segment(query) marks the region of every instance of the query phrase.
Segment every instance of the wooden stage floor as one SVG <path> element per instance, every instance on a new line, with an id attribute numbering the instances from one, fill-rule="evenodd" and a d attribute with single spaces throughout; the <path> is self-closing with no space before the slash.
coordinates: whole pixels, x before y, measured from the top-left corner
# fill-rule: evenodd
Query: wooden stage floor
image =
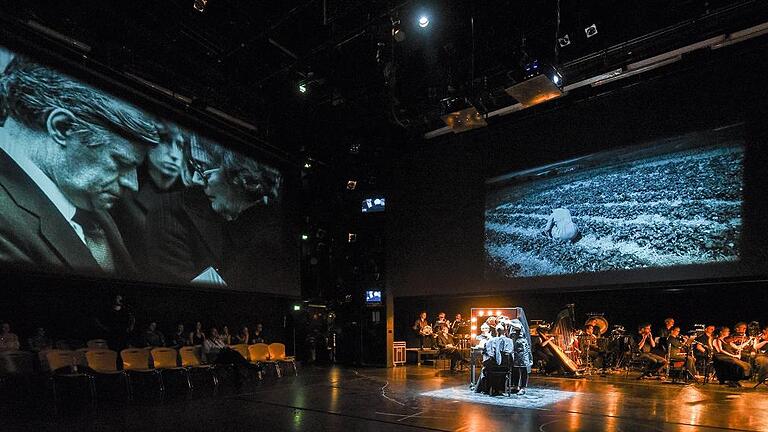
<path id="1" fill-rule="evenodd" d="M 4 431 L 119 431 L 347 431 L 412 431 L 416 430 L 459 431 L 714 431 L 735 430 L 768 431 L 768 387 L 732 389 L 714 383 L 683 385 L 629 379 L 619 376 L 572 379 L 532 376 L 528 395 L 515 397 L 491 397 L 472 394 L 467 387 L 467 374 L 441 376 L 433 367 L 416 365 L 387 369 L 370 369 L 337 367 L 300 369 L 299 377 L 285 377 L 274 383 L 256 386 L 240 394 L 166 402 L 160 405 L 135 405 L 97 408 L 73 417 L 61 418 L 44 409 L 33 412 L 0 410 Z"/>

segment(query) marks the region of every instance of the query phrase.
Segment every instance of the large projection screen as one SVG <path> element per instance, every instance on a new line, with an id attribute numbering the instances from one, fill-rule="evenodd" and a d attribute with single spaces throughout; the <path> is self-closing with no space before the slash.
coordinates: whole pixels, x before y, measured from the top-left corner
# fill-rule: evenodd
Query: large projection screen
<path id="1" fill-rule="evenodd" d="M 621 271 L 623 275 L 643 274 L 645 281 L 663 273 L 665 269 L 688 269 L 735 264 L 742 258 L 742 214 L 743 166 L 745 147 L 743 125 L 691 133 L 622 148 L 614 149 L 507 174 L 487 181 L 485 229 L 486 275 L 490 280 L 574 278 L 584 281 L 593 276 Z"/>
<path id="2" fill-rule="evenodd" d="M 231 145 L 209 138 L 171 119 L 162 118 L 47 64 L 0 46 L 0 262 L 5 269 L 190 285 L 295 296 L 299 294 L 297 252 L 285 215 L 283 173 L 272 165 L 229 149 Z"/>

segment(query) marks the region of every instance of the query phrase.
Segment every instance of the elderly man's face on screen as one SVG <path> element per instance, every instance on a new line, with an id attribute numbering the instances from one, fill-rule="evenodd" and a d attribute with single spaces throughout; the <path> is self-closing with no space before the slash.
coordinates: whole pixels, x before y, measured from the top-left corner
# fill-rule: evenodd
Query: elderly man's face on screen
<path id="1" fill-rule="evenodd" d="M 55 181 L 64 193 L 77 207 L 92 210 L 107 210 L 113 207 L 127 189 L 137 192 L 138 188 L 136 167 L 144 160 L 148 146 L 138 145 L 112 132 L 103 130 L 94 134 L 84 133 L 82 137 L 75 135 L 67 141 L 60 164 L 53 165 Z"/>

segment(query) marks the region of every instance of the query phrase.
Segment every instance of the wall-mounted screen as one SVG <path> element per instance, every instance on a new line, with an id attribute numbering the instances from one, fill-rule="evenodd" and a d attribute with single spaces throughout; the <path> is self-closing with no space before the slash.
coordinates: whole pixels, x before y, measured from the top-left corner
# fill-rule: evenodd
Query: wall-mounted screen
<path id="1" fill-rule="evenodd" d="M 298 295 L 296 253 L 282 209 L 283 173 L 271 165 L 229 149 L 220 142 L 177 124 L 173 119 L 157 117 L 139 107 L 43 63 L 0 47 L 0 263 L 4 268 L 186 284 L 198 283 L 221 288 Z"/>
<path id="2" fill-rule="evenodd" d="M 486 198 L 485 229 L 486 275 L 491 279 L 563 275 L 732 262 L 741 258 L 743 164 L 745 151 L 742 127 L 737 126 L 687 134 L 644 144 L 615 149 L 512 173 L 489 180 Z"/>
<path id="3" fill-rule="evenodd" d="M 385 212 L 385 198 L 382 196 L 371 196 L 373 197 L 366 198 L 362 200 L 361 213 L 368 213 Z"/>
<path id="4" fill-rule="evenodd" d="M 367 304 L 380 304 L 382 301 L 382 294 L 381 290 L 367 290 L 365 296 L 365 300 Z"/>

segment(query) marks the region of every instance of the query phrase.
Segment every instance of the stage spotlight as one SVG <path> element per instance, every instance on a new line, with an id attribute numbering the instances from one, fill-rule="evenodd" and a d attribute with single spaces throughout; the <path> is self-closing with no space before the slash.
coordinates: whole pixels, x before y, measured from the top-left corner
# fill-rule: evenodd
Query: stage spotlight
<path id="1" fill-rule="evenodd" d="M 303 234 L 302 233 L 301 238 L 303 241 L 307 241 L 309 239 L 309 235 L 307 234 Z"/>
<path id="2" fill-rule="evenodd" d="M 496 316 L 500 316 L 501 315 L 501 311 L 497 310 L 495 314 Z"/>
<path id="3" fill-rule="evenodd" d="M 474 331 L 478 328 L 477 327 L 476 325 L 471 325 L 471 330 Z"/>
<path id="4" fill-rule="evenodd" d="M 424 15 L 423 15 L 419 18 L 418 23 L 421 28 L 426 28 L 430 23 L 428 16 Z"/>
<path id="5" fill-rule="evenodd" d="M 476 323 L 477 322 L 477 318 L 475 317 L 471 317 L 471 320 L 469 320 L 473 323 Z"/>
<path id="6" fill-rule="evenodd" d="M 306 84 L 304 83 L 302 83 L 298 85 L 298 89 L 300 93 L 306 93 L 308 89 Z"/>
<path id="7" fill-rule="evenodd" d="M 355 190 L 357 185 L 357 181 L 355 180 L 350 180 L 347 182 L 347 186 L 346 186 L 348 190 Z"/>
<path id="8" fill-rule="evenodd" d="M 299 311 L 301 310 L 301 306 L 299 305 L 293 305 L 293 311 Z"/>
<path id="9" fill-rule="evenodd" d="M 194 0 L 193 7 L 196 10 L 201 13 L 205 11 L 207 4 L 209 0 Z"/>
<path id="10" fill-rule="evenodd" d="M 478 316 L 480 316 L 480 317 L 484 316 L 484 310 L 483 312 L 482 310 L 478 312 Z"/>
<path id="11" fill-rule="evenodd" d="M 356 155 L 360 153 L 361 146 L 360 143 L 354 143 L 350 145 L 349 152 L 352 154 Z"/>
<path id="12" fill-rule="evenodd" d="M 590 38 L 596 35 L 597 35 L 598 32 L 596 24 L 592 24 L 584 29 L 587 38 Z"/>
<path id="13" fill-rule="evenodd" d="M 561 48 L 564 47 L 565 47 L 571 44 L 571 42 L 570 38 L 568 34 L 566 34 L 562 37 L 558 38 L 558 43 Z"/>
<path id="14" fill-rule="evenodd" d="M 348 233 L 348 243 L 352 243 L 356 242 L 357 238 L 356 234 L 354 233 Z"/>

